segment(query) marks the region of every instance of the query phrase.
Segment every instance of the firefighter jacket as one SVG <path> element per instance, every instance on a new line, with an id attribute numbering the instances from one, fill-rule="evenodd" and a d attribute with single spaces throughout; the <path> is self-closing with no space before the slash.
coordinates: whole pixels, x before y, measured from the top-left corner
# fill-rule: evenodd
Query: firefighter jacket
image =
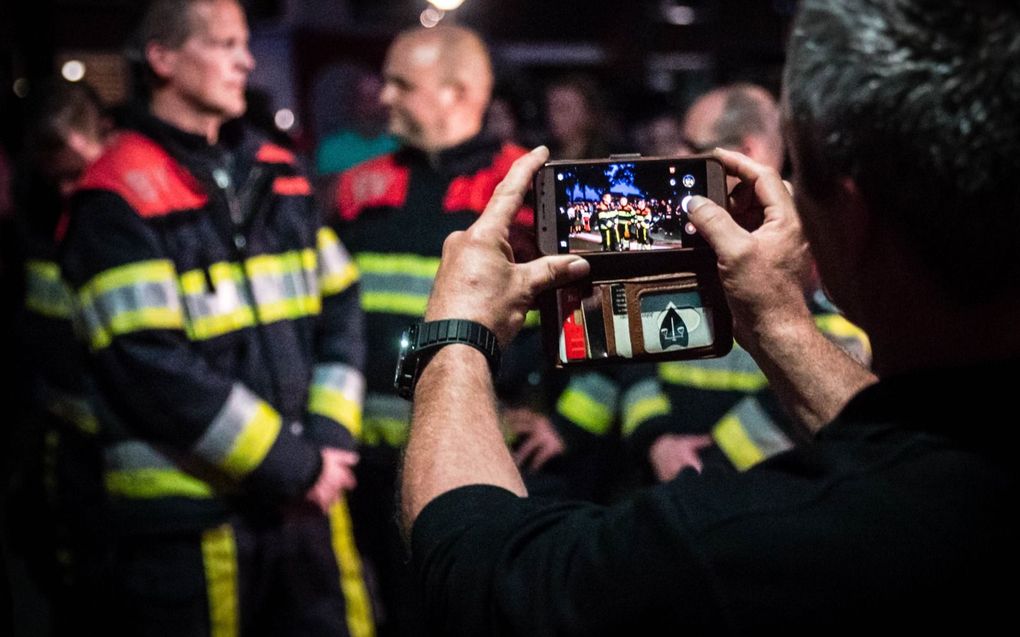
<path id="1" fill-rule="evenodd" d="M 145 115 L 88 170 L 74 199 L 61 261 L 64 274 L 74 290 L 82 335 L 87 343 L 98 396 L 97 409 L 105 441 L 105 482 L 115 515 L 124 513 L 126 527 L 202 528 L 235 509 L 273 513 L 276 505 L 303 495 L 319 476 L 321 446 L 351 447 L 358 433 L 363 392 L 363 318 L 357 304 L 357 270 L 333 231 L 321 225 L 312 203 L 311 189 L 291 153 L 246 131 L 225 129 L 217 146 Z"/>
<path id="2" fill-rule="evenodd" d="M 398 446 L 406 439 L 410 404 L 396 396 L 392 386 L 402 330 L 423 315 L 439 263 L 444 239 L 452 232 L 466 229 L 484 209 L 497 184 L 503 179 L 513 161 L 525 153 L 523 148 L 478 136 L 457 147 L 444 151 L 430 160 L 423 152 L 409 148 L 362 163 L 341 175 L 335 195 L 340 229 L 361 273 L 362 305 L 367 317 L 367 337 L 370 354 L 366 369 L 368 394 L 365 402 L 365 444 Z M 533 257 L 535 250 L 532 209 L 525 207 L 518 214 L 510 238 L 517 260 Z"/>

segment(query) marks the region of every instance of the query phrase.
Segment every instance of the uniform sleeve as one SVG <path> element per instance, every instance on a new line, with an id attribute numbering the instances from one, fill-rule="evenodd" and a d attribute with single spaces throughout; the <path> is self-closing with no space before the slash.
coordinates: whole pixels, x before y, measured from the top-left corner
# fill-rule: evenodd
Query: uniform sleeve
<path id="1" fill-rule="evenodd" d="M 322 296 L 322 312 L 316 329 L 315 362 L 309 394 L 307 424 L 310 438 L 322 445 L 349 449 L 354 447 L 361 434 L 365 379 L 363 373 L 365 358 L 365 321 L 359 298 L 359 273 L 350 255 L 331 228 L 325 226 L 319 229 L 317 242 L 319 283 Z"/>
<path id="2" fill-rule="evenodd" d="M 697 560 L 679 508 L 663 488 L 643 492 L 640 496 L 611 508 L 575 503 L 542 504 L 493 486 L 475 485 L 452 490 L 430 502 L 418 517 L 412 532 L 412 563 L 432 626 L 441 635 L 585 635 L 658 634 L 666 622 L 689 627 L 696 634 L 705 629 L 711 614 L 705 570 Z"/>
<path id="3" fill-rule="evenodd" d="M 89 191 L 77 196 L 71 227 L 63 247 L 62 270 L 75 293 L 82 334 L 87 343 L 100 392 L 132 436 L 171 448 L 204 466 L 211 467 L 248 490 L 273 497 L 290 498 L 303 494 L 316 478 L 320 468 L 319 451 L 284 422 L 272 406 L 239 381 L 213 368 L 190 344 L 179 286 L 179 275 L 160 236 L 119 196 L 105 191 Z"/>

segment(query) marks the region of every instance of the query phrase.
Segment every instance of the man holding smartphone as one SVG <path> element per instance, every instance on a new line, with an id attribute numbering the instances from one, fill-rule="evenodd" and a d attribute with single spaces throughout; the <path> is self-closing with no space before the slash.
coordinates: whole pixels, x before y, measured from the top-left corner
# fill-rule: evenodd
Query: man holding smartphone
<path id="1" fill-rule="evenodd" d="M 415 564 L 433 621 L 447 634 L 639 634 L 670 629 L 706 633 L 858 634 L 880 625 L 885 630 L 985 632 L 1009 620 L 1012 592 L 1003 585 L 1020 565 L 1012 508 L 1018 496 L 1013 427 L 998 424 L 1012 403 L 999 381 L 1015 377 L 1020 355 L 1020 264 L 1012 256 L 1020 247 L 1020 131 L 1014 115 L 1020 106 L 1020 14 L 1011 3 L 806 1 L 801 4 L 788 49 L 784 110 L 796 181 L 797 206 L 777 173 L 735 152 L 717 150 L 716 156 L 753 194 L 726 210 L 700 197 L 691 202 L 691 220 L 714 247 L 734 317 L 737 339 L 754 356 L 788 409 L 807 426 L 825 424 L 813 445 L 783 453 L 741 475 L 682 475 L 610 508 L 531 502 L 499 435 L 486 353 L 461 343 L 435 350 L 420 376 L 403 477 L 403 510 Z M 517 163 L 476 225 L 448 241 L 425 320 L 466 320 L 482 325 L 504 345 L 518 329 L 536 292 L 585 276 L 587 265 L 577 256 L 553 256 L 519 266 L 506 260 L 506 229 L 533 173 L 548 157 L 540 148 Z M 833 300 L 871 336 L 877 378 L 816 330 L 800 286 L 813 255 Z M 968 224 L 953 223 L 966 210 Z"/>

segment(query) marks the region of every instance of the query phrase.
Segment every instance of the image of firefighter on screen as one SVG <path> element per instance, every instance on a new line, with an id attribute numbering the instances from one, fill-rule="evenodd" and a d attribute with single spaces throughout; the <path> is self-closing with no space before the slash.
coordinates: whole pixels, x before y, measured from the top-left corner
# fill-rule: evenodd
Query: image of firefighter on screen
<path id="1" fill-rule="evenodd" d="M 703 165 L 683 165 L 679 162 L 659 162 L 584 164 L 557 167 L 555 184 L 560 252 L 573 253 L 685 248 L 704 244 L 687 218 L 685 206 L 690 197 L 705 193 L 705 175 Z"/>

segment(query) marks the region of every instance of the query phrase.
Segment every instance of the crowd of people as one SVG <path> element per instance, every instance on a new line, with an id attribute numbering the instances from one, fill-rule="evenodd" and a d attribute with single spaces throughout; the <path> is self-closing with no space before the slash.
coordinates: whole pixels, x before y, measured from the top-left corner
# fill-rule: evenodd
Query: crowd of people
<path id="1" fill-rule="evenodd" d="M 365 118 L 320 141 L 312 175 L 298 152 L 249 117 L 250 31 L 240 0 L 152 0 L 128 48 L 135 98 L 111 111 L 86 84 L 55 81 L 36 87 L 10 185 L 0 178 L 0 212 L 6 207 L 2 289 L 17 305 L 6 338 L 15 377 L 4 472 L 5 609 L 30 597 L 40 613 L 28 621 L 31 634 L 190 635 L 646 634 L 851 631 L 877 626 L 989 627 L 1005 616 L 1007 591 L 993 584 L 1018 564 L 1007 506 L 1016 489 L 1015 470 L 990 424 L 1007 395 L 994 390 L 1017 354 L 1015 245 L 1018 86 L 1020 14 L 1005 2 L 984 3 L 959 20 L 937 2 L 802 1 L 790 44 L 782 103 L 764 87 L 742 82 L 714 87 L 680 112 L 663 112 L 634 129 L 631 149 L 607 120 L 598 84 L 575 74 L 548 85 L 546 146 L 529 152 L 519 144 L 511 105 L 494 95 L 497 76 L 485 41 L 470 28 L 448 23 L 398 33 L 377 73 L 363 73 L 352 90 Z M 588 264 L 577 256 L 539 256 L 527 188 L 546 160 L 600 158 L 621 150 L 666 156 L 711 153 L 725 166 L 731 205 L 609 192 L 571 200 L 564 210 L 572 237 L 598 251 L 648 250 L 692 228 L 716 250 L 738 342 L 725 358 L 561 371 L 542 350 L 535 295 L 586 276 Z M 486 342 L 450 339 L 415 361 L 407 402 L 394 387 L 394 368 L 406 353 L 406 327 L 457 323 Z M 943 258 L 949 242 L 960 250 L 952 265 Z"/>

